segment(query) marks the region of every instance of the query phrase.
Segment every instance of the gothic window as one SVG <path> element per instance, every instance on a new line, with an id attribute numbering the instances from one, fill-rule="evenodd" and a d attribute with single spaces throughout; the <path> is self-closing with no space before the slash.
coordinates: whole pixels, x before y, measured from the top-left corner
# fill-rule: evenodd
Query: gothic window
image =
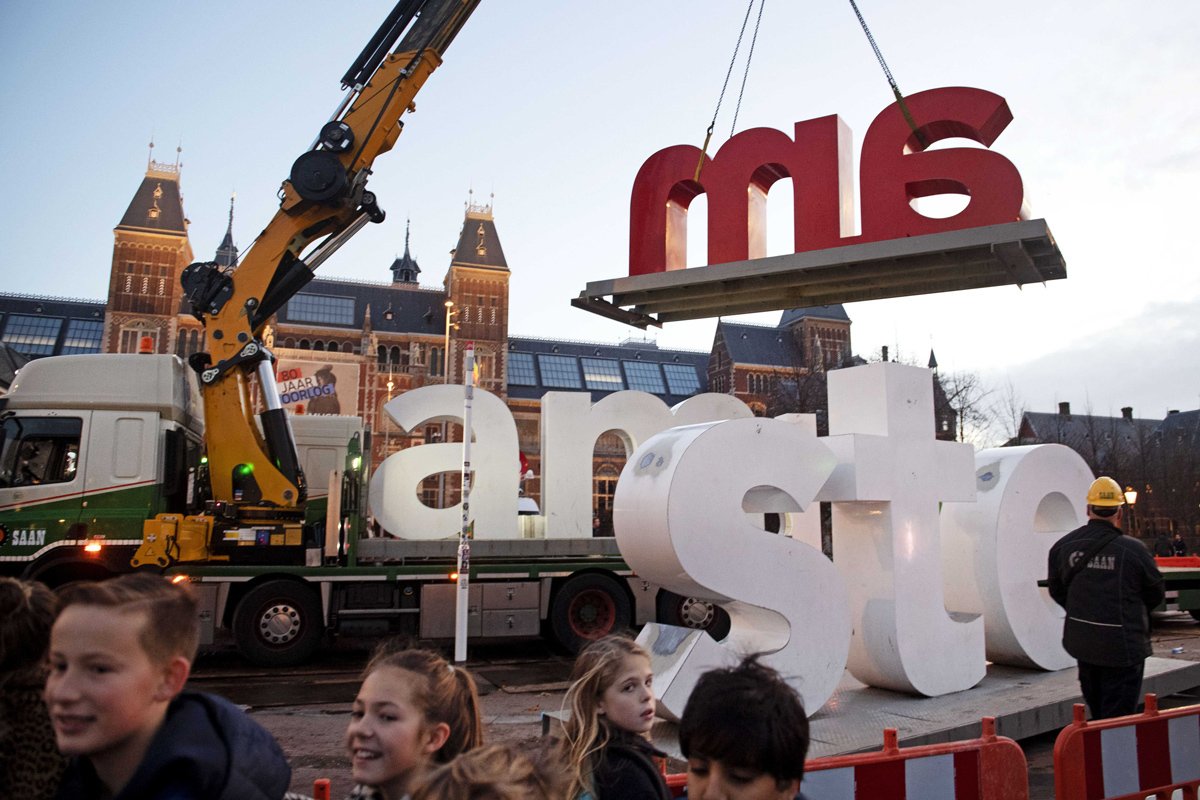
<path id="1" fill-rule="evenodd" d="M 143 340 L 147 340 L 146 344 L 151 352 L 158 352 L 158 331 L 145 324 L 141 323 L 126 327 L 121 330 L 118 352 L 125 353 L 137 353 L 141 351 Z"/>
<path id="2" fill-rule="evenodd" d="M 388 357 L 388 349 L 383 345 L 379 345 L 377 348 L 377 364 L 382 365 L 387 363 Z"/>

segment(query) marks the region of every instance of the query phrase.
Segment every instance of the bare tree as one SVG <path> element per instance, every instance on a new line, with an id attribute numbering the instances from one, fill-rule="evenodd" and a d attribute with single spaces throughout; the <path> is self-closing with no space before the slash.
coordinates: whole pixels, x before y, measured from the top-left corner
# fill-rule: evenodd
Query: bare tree
<path id="1" fill-rule="evenodd" d="M 959 441 L 981 444 L 986 440 L 988 429 L 992 423 L 992 413 L 988 399 L 993 391 L 986 386 L 979 373 L 971 371 L 956 371 L 937 376 L 945 393 L 947 404 L 957 413 L 958 436 Z"/>

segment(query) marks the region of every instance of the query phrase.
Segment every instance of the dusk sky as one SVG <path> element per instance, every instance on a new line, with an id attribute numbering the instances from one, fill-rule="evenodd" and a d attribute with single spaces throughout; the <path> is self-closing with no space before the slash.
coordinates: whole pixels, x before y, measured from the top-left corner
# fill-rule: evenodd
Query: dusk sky
<path id="1" fill-rule="evenodd" d="M 1049 411 L 1065 400 L 1076 410 L 1160 418 L 1169 410 L 1200 407 L 1200 273 L 1193 235 L 1200 179 L 1200 60 L 1195 45 L 1200 9 L 1195 1 L 967 3 L 937 0 L 915 5 L 862 0 L 858 3 L 905 94 L 945 86 L 973 86 L 1005 96 L 1015 119 L 992 146 L 1020 170 L 1033 217 L 1046 219 L 1067 261 L 1066 281 L 849 304 L 854 351 L 871 359 L 883 345 L 922 365 L 933 347 L 943 371 L 975 370 L 997 387 L 1010 381 L 1030 410 Z M 464 201 L 493 202 L 497 229 L 512 273 L 510 333 L 607 343 L 648 335 L 665 347 L 709 350 L 716 320 L 676 323 L 646 334 L 569 306 L 587 282 L 628 274 L 629 191 L 640 164 L 663 146 L 702 143 L 746 9 L 745 3 L 690 0 L 611 3 L 484 0 L 419 96 L 396 148 L 378 160 L 370 184 L 389 218 L 366 229 L 321 269 L 324 275 L 386 281 L 411 219 L 411 247 L 426 285 L 440 286 L 462 223 Z M 390 2 L 321 3 L 308 0 L 92 3 L 59 1 L 0 5 L 0 94 L 8 111 L 0 168 L 10 187 L 0 225 L 2 291 L 95 299 L 106 296 L 114 229 L 143 177 L 152 136 L 155 160 L 173 162 L 182 145 L 182 186 L 195 256 L 209 260 L 224 234 L 230 193 L 237 192 L 234 240 L 244 250 L 276 209 L 278 185 L 339 102 L 339 78 L 390 9 Z M 736 127 L 790 130 L 796 121 L 838 113 L 853 130 L 856 152 L 873 117 L 894 99 L 848 2 L 766 4 Z M 791 251 L 790 188 L 782 182 L 770 193 L 769 255 Z M 749 40 L 748 29 L 709 153 L 728 138 Z M 706 263 L 698 215 L 689 244 L 691 265 Z M 775 325 L 779 312 L 738 319 Z"/>

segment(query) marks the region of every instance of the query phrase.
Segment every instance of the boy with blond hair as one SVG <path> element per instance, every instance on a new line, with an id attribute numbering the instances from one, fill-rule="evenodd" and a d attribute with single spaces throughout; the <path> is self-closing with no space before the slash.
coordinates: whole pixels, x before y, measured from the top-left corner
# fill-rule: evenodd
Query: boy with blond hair
<path id="1" fill-rule="evenodd" d="M 132 800 L 182 799 L 279 800 L 290 783 L 290 766 L 271 735 L 230 702 L 212 695 L 183 691 L 198 645 L 197 604 L 188 586 L 147 574 L 133 574 L 102 582 L 76 584 L 63 591 L 60 613 L 51 631 L 50 672 L 44 692 L 60 751 L 72 758 L 57 797 Z"/>

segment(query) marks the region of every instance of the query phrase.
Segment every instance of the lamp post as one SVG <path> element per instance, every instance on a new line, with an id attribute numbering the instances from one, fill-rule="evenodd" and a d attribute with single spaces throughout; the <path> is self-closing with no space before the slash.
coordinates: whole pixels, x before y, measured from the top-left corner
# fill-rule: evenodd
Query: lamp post
<path id="1" fill-rule="evenodd" d="M 1135 506 L 1137 501 L 1138 493 L 1131 486 L 1127 486 L 1124 493 L 1124 497 L 1129 510 L 1129 534 L 1136 537 Z"/>

